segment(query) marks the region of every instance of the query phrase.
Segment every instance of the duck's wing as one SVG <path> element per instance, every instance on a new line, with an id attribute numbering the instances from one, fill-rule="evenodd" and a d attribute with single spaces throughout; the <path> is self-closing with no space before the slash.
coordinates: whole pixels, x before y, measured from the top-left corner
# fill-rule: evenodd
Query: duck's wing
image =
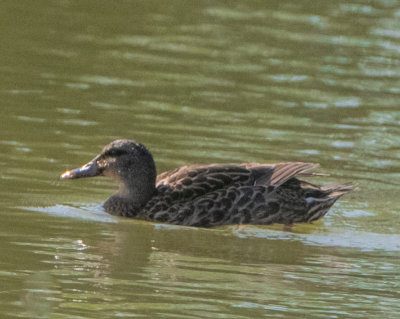
<path id="1" fill-rule="evenodd" d="M 268 164 L 252 163 L 246 163 L 240 164 L 248 169 L 255 170 L 263 167 L 268 166 L 273 168 L 273 172 L 269 182 L 273 186 L 279 186 L 289 180 L 290 178 L 298 176 L 317 176 L 322 174 L 319 174 L 310 172 L 320 165 L 316 163 L 294 162 L 283 162 L 281 163 Z"/>
<path id="2" fill-rule="evenodd" d="M 293 162 L 286 162 L 284 163 L 279 163 L 275 164 L 275 168 L 273 174 L 271 178 L 271 185 L 275 186 L 279 186 L 281 185 L 293 177 L 302 176 L 312 176 L 317 174 L 310 172 L 320 165 L 315 163 Z"/>
<path id="3" fill-rule="evenodd" d="M 179 190 L 190 189 L 205 193 L 205 192 L 228 187 L 234 184 L 244 186 L 259 185 L 269 185 L 275 166 L 266 164 L 259 164 L 247 167 L 248 162 L 243 164 L 217 164 L 184 166 L 173 170 L 162 173 L 157 176 L 156 187 L 166 186 L 171 190 Z"/>
<path id="4" fill-rule="evenodd" d="M 285 163 L 270 164 L 254 163 L 228 164 L 193 165 L 185 166 L 169 171 L 163 173 L 157 176 L 156 187 L 164 193 L 176 192 L 181 193 L 176 197 L 183 198 L 190 198 L 205 194 L 212 191 L 229 187 L 233 185 L 240 186 L 279 186 L 291 178 L 296 176 L 309 175 L 310 170 L 316 168 L 318 164 L 298 162 L 289 162 Z"/>

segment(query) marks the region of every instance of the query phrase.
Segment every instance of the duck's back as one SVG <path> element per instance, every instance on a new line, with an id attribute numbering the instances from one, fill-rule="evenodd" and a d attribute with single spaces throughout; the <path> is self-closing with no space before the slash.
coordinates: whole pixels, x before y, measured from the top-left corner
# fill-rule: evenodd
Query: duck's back
<path id="1" fill-rule="evenodd" d="M 333 195 L 334 190 L 340 191 L 338 187 L 324 189 L 308 183 L 300 181 L 294 176 L 309 175 L 309 171 L 318 165 L 315 164 L 296 162 L 274 164 L 244 163 L 238 165 L 228 164 L 194 165 L 186 166 L 160 174 L 157 178 L 157 192 L 136 217 L 174 224 L 208 227 L 230 224 L 255 224 L 288 223 L 308 221 L 314 220 L 324 215 L 337 198 L 344 193 L 343 186 L 340 193 Z"/>

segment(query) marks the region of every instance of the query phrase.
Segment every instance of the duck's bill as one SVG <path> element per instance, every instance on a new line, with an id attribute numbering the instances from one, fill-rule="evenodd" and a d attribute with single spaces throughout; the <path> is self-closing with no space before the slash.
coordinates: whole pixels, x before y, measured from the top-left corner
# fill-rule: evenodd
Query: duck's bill
<path id="1" fill-rule="evenodd" d="M 91 161 L 79 168 L 78 168 L 72 170 L 68 170 L 61 174 L 60 178 L 63 179 L 74 179 L 86 177 L 92 177 L 96 176 L 101 175 L 101 171 L 100 171 L 96 162 L 97 161 Z"/>

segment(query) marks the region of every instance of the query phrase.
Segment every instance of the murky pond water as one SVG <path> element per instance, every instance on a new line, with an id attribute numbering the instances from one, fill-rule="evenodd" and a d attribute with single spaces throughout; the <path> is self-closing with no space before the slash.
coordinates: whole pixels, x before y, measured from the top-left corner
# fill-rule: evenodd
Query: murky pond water
<path id="1" fill-rule="evenodd" d="M 164 318 L 400 318 L 400 200 L 400 3 L 394 0 L 354 1 L 36 1 L 7 1 L 0 2 L 0 111 L 0 221 L 0 312 L 1 318 L 109 318 L 114 317 Z M 58 181 L 59 173 L 88 161 L 107 143 L 118 137 L 136 139 L 150 148 L 155 158 L 159 172 L 189 163 L 303 161 L 320 162 L 322 172 L 331 175 L 318 178 L 320 183 L 356 181 L 361 189 L 342 198 L 323 220 L 311 225 L 257 227 L 253 226 L 204 229 L 171 226 L 114 218 L 104 213 L 99 205 L 115 190 L 115 186 L 105 179 Z"/>

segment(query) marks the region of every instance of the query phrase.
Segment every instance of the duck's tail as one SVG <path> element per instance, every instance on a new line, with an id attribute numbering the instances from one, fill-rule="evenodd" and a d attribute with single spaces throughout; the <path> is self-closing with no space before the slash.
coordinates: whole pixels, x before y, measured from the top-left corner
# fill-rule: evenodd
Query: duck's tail
<path id="1" fill-rule="evenodd" d="M 305 217 L 305 221 L 310 223 L 325 216 L 328 211 L 331 207 L 340 197 L 349 192 L 356 189 L 356 185 L 350 183 L 348 184 L 333 184 L 321 187 L 320 188 L 320 196 L 309 196 L 305 198 L 308 204 L 309 209 L 308 210 Z M 312 184 L 313 188 L 316 186 Z"/>
<path id="2" fill-rule="evenodd" d="M 322 190 L 329 193 L 328 196 L 333 197 L 339 197 L 350 191 L 356 190 L 357 189 L 357 185 L 353 183 L 348 183 L 346 184 L 332 184 L 324 186 L 321 187 L 321 191 Z"/>

